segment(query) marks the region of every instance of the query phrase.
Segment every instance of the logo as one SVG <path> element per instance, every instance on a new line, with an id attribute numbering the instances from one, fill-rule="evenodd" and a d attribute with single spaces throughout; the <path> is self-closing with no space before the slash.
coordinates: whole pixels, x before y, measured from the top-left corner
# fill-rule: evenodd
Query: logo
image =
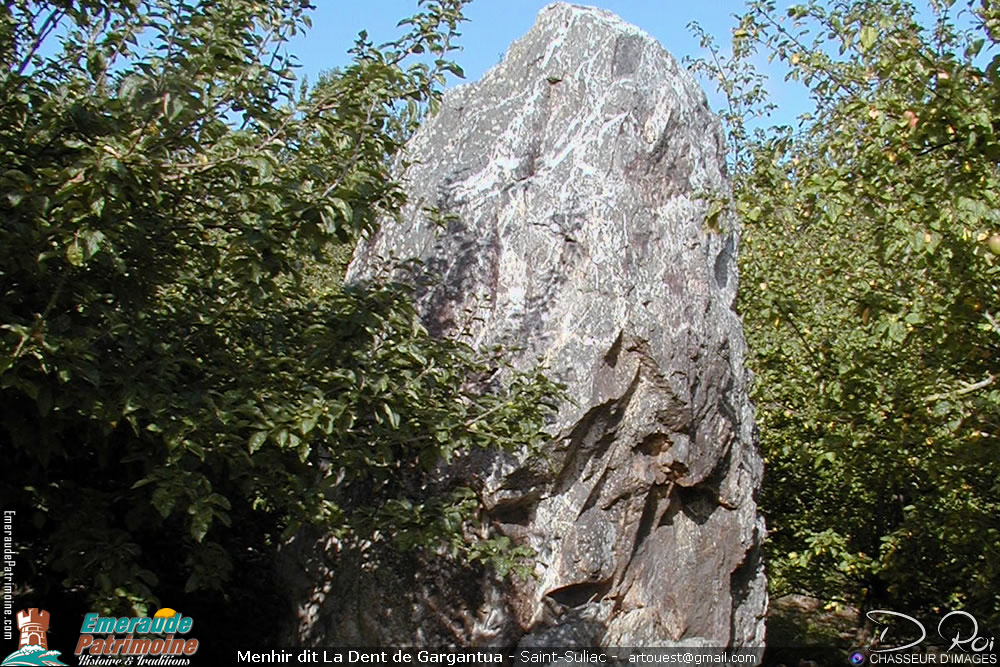
<path id="1" fill-rule="evenodd" d="M 869 620 L 877 624 L 885 626 L 877 638 L 882 648 L 872 649 L 873 653 L 900 651 L 916 646 L 927 638 L 927 631 L 920 621 L 908 615 L 898 612 L 886 610 L 872 610 L 866 614 Z M 951 642 L 946 650 L 950 652 L 956 649 L 975 652 L 994 651 L 994 637 L 981 636 L 978 622 L 972 614 L 961 610 L 955 610 L 944 615 L 937 625 L 938 636 Z M 879 614 L 901 618 L 910 623 L 912 631 L 919 632 L 920 636 L 910 642 L 894 646 L 886 644 L 886 636 L 892 626 L 890 622 L 878 618 Z"/>
<path id="2" fill-rule="evenodd" d="M 60 651 L 48 650 L 47 633 L 50 622 L 50 616 L 47 611 L 36 608 L 30 608 L 17 612 L 17 622 L 20 635 L 18 650 L 6 657 L 0 665 L 5 666 L 29 666 L 66 665 L 59 660 Z"/>
<path id="3" fill-rule="evenodd" d="M 852 650 L 850 657 L 851 664 L 863 664 L 855 661 L 855 656 L 860 654 L 864 662 L 875 666 L 885 663 L 911 665 L 999 665 L 998 655 L 994 653 L 995 639 L 987 633 L 983 633 L 975 617 L 967 611 L 954 610 L 941 617 L 936 628 L 938 639 L 929 638 L 929 633 L 921 621 L 909 615 L 889 610 L 873 610 L 866 613 L 867 618 L 881 628 L 868 650 Z"/>
<path id="4" fill-rule="evenodd" d="M 190 663 L 189 657 L 198 652 L 199 640 L 188 636 L 194 624 L 194 619 L 183 615 L 170 608 L 163 608 L 156 612 L 153 617 L 103 617 L 96 613 L 88 613 L 84 617 L 74 654 L 78 657 L 80 665 L 109 664 L 108 660 L 122 661 L 130 665 L 186 665 Z"/>
<path id="5" fill-rule="evenodd" d="M 867 659 L 867 654 L 862 650 L 856 649 L 852 649 L 849 654 L 848 659 L 851 665 L 857 667 L 863 665 Z"/>

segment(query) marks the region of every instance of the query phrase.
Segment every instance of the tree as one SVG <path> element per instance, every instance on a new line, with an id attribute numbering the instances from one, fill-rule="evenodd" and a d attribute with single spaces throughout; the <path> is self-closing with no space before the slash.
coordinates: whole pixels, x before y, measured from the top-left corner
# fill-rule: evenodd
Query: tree
<path id="1" fill-rule="evenodd" d="M 946 609 L 964 608 L 989 625 L 1000 621 L 1000 259 L 990 243 L 1000 227 L 1000 55 L 995 55 L 1000 32 L 1000 10 L 991 2 L 934 2 L 922 12 L 905 1 L 810 2 L 781 13 L 767 0 L 750 3 L 733 33 L 733 56 L 699 64 L 719 79 L 732 104 L 727 118 L 735 144 L 735 207 L 745 222 L 740 303 L 749 341 L 766 474 L 762 504 L 769 520 L 769 569 L 774 593 L 797 592 L 936 618 Z M 807 85 L 816 109 L 797 126 L 751 132 L 754 113 L 766 113 L 762 79 L 749 60 L 759 53 L 787 64 L 789 78 Z"/>
<path id="2" fill-rule="evenodd" d="M 320 525 L 348 545 L 367 540 L 510 565 L 475 525 L 476 489 L 437 482 L 427 472 L 456 453 L 477 447 L 522 447 L 540 443 L 555 386 L 536 371 L 510 371 L 502 388 L 473 381 L 504 362 L 496 354 L 428 336 L 401 284 L 340 287 L 329 261 L 406 201 L 390 167 L 403 142 L 439 95 L 445 71 L 461 72 L 449 60 L 465 0 L 426 0 L 398 40 L 376 47 L 361 33 L 350 65 L 299 95 L 285 43 L 308 24 L 308 1 L 10 0 L 0 12 L 0 147 L 3 169 L 0 179 L 0 439 L 5 457 L 1 504 L 18 510 L 19 573 L 24 594 L 87 593 L 92 608 L 142 614 L 162 591 L 239 591 L 278 543 L 306 524 Z"/>

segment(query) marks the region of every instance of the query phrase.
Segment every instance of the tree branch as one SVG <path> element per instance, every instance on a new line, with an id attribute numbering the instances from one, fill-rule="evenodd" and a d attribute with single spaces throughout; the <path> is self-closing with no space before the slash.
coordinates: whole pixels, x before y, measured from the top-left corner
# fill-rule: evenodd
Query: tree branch
<path id="1" fill-rule="evenodd" d="M 924 399 L 925 403 L 929 403 L 946 398 L 952 397 L 956 397 L 968 394 L 992 385 L 996 379 L 995 375 L 990 374 L 983 380 L 966 386 L 960 389 L 948 392 L 943 392 L 931 395 Z"/>

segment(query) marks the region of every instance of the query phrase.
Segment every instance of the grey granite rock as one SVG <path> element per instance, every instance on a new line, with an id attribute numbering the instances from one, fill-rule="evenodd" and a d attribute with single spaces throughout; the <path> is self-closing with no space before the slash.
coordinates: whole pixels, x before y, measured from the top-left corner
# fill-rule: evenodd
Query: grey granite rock
<path id="1" fill-rule="evenodd" d="M 527 367 L 541 357 L 574 398 L 559 411 L 555 439 L 545 464 L 519 456 L 474 457 L 452 472 L 480 476 L 494 525 L 538 553 L 535 579 L 511 582 L 441 564 L 402 561 L 372 574 L 358 562 L 325 563 L 322 540 L 301 539 L 292 552 L 304 568 L 290 585 L 300 607 L 296 639 L 302 643 L 409 645 L 421 644 L 670 646 L 758 646 L 763 643 L 766 588 L 759 546 L 765 529 L 755 499 L 762 477 L 744 365 L 746 349 L 740 321 L 735 311 L 737 222 L 724 218 L 720 234 L 705 229 L 708 200 L 728 194 L 721 129 L 697 83 L 653 38 L 606 11 L 560 3 L 542 9 L 535 25 L 480 82 L 448 91 L 441 109 L 409 143 L 405 181 L 410 200 L 401 220 L 388 222 L 356 252 L 348 279 L 362 280 L 387 267 L 389 257 L 422 259 L 427 272 L 442 279 L 418 292 L 422 311 L 432 332 L 466 336 L 473 344 L 518 346 L 516 364 Z M 431 205 L 457 217 L 444 231 L 436 228 L 421 211 Z"/>

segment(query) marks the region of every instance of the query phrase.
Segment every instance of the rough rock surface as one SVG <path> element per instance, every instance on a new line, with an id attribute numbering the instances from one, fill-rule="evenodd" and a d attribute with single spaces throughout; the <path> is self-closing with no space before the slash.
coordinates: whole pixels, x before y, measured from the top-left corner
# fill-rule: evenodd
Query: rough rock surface
<path id="1" fill-rule="evenodd" d="M 721 129 L 697 83 L 654 39 L 606 11 L 561 3 L 543 8 L 535 25 L 480 82 L 447 92 L 440 113 L 427 122 L 408 146 L 410 203 L 401 222 L 389 222 L 356 253 L 348 279 L 360 280 L 385 267 L 387 257 L 418 257 L 443 280 L 419 294 L 429 328 L 445 335 L 463 331 L 474 344 L 517 344 L 520 366 L 542 357 L 574 398 L 559 411 L 551 453 L 544 465 L 511 456 L 478 459 L 475 473 L 485 479 L 485 496 L 496 526 L 538 552 L 535 579 L 500 582 L 484 573 L 402 562 L 373 574 L 350 562 L 323 566 L 322 540 L 298 553 L 307 569 L 298 581 L 299 625 L 295 637 L 301 643 L 386 645 L 447 644 L 545 646 L 762 645 L 767 599 L 759 546 L 765 530 L 754 499 L 763 475 L 746 388 L 745 343 L 739 318 L 732 308 L 736 290 L 736 221 L 724 218 L 721 233 L 709 231 L 704 222 L 709 200 L 728 194 Z M 428 205 L 458 217 L 444 230 L 436 229 L 421 212 Z"/>

